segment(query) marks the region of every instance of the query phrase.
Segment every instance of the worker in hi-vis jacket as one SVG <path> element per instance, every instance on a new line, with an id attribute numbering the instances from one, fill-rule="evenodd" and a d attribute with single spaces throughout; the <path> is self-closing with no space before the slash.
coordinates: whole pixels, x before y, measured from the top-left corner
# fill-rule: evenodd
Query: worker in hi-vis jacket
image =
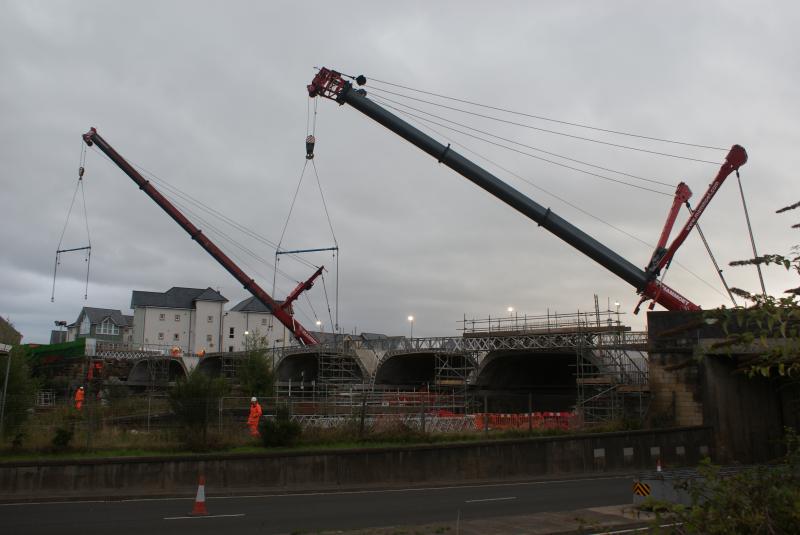
<path id="1" fill-rule="evenodd" d="M 84 387 L 80 386 L 77 390 L 74 396 L 74 405 L 75 409 L 79 411 L 82 410 L 82 406 L 85 398 L 85 394 Z"/>
<path id="2" fill-rule="evenodd" d="M 263 412 L 261 405 L 258 402 L 256 397 L 251 397 L 250 410 L 247 422 L 250 431 L 250 435 L 256 437 L 260 436 L 258 428 Z"/>

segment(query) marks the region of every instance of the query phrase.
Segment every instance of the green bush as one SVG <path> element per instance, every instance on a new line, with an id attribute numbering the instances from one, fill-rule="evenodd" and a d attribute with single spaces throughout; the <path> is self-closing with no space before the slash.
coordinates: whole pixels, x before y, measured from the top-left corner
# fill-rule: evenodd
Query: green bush
<path id="1" fill-rule="evenodd" d="M 74 436 L 73 430 L 59 427 L 56 431 L 51 443 L 55 451 L 62 451 L 68 449 L 72 440 Z"/>
<path id="2" fill-rule="evenodd" d="M 264 418 L 260 423 L 259 430 L 264 447 L 287 447 L 295 445 L 300 437 L 302 432 L 300 424 L 291 420 L 291 416 L 288 408 L 284 406 L 278 406 L 276 409 L 276 414 L 274 418 Z"/>
<path id="3" fill-rule="evenodd" d="M 5 395 L 5 402 L 3 422 L 3 437 L 14 437 L 18 435 L 29 416 L 34 404 L 37 387 L 37 381 L 32 378 L 26 360 L 26 354 L 21 346 L 15 346 L 8 356 L 0 357 L 0 392 L 4 384 L 8 384 L 8 390 Z M 7 367 L 9 366 L 8 381 L 5 376 Z M 7 359 L 11 359 L 10 366 Z"/>
<path id="4" fill-rule="evenodd" d="M 692 504 L 687 506 L 660 503 L 661 510 L 669 515 L 674 525 L 670 533 L 681 534 L 724 535 L 736 533 L 746 534 L 783 534 L 796 533 L 800 524 L 800 440 L 793 429 L 787 429 L 787 453 L 778 463 L 748 468 L 733 475 L 722 475 L 719 468 L 706 461 L 699 468 L 701 479 L 694 481 L 688 488 Z M 654 526 L 662 520 L 659 513 Z"/>
<path id="5" fill-rule="evenodd" d="M 243 392 L 247 395 L 262 398 L 272 397 L 274 393 L 274 375 L 271 360 L 268 356 L 269 350 L 269 341 L 256 331 L 245 338 L 245 350 L 246 354 L 237 371 L 237 377 Z"/>
<path id="6" fill-rule="evenodd" d="M 213 378 L 196 369 L 184 380 L 179 381 L 168 393 L 169 404 L 181 427 L 181 439 L 185 446 L 192 450 L 203 450 L 209 448 L 208 429 L 211 419 L 217 414 L 220 398 L 228 392 L 228 386 L 223 378 Z"/>

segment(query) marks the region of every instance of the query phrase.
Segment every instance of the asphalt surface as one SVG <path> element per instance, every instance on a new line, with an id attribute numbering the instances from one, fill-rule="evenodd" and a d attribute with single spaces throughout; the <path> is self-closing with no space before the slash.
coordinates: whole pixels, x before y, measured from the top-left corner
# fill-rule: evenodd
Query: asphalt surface
<path id="1" fill-rule="evenodd" d="M 614 476 L 501 484 L 403 489 L 218 497 L 208 488 L 206 506 L 210 516 L 194 517 L 188 515 L 194 504 L 194 498 L 162 498 L 106 501 L 0 504 L 0 531 L 10 534 L 59 535 L 103 533 L 116 535 L 183 534 L 239 535 L 253 533 L 267 535 L 311 533 L 354 530 L 369 534 L 372 527 L 429 525 L 430 532 L 454 533 L 453 526 L 486 524 L 485 532 L 504 533 L 490 530 L 490 524 L 502 524 L 505 517 L 529 518 L 538 513 L 567 511 L 631 503 L 631 476 Z M 416 533 L 406 528 L 389 533 Z M 522 533 L 517 527 L 512 533 Z"/>

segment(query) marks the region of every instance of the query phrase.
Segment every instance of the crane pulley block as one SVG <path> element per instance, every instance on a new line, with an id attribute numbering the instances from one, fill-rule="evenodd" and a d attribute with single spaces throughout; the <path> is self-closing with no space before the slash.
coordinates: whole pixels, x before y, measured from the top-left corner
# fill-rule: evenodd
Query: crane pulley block
<path id="1" fill-rule="evenodd" d="M 306 159 L 311 161 L 314 157 L 315 137 L 312 135 L 308 135 L 305 141 L 306 147 Z"/>

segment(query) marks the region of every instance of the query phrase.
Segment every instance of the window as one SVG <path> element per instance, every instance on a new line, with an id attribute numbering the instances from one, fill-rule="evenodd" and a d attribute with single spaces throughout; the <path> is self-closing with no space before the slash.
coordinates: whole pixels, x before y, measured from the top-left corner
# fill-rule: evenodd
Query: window
<path id="1" fill-rule="evenodd" d="M 79 329 L 79 334 L 90 334 L 91 325 L 88 316 L 85 315 L 84 318 L 81 323 Z"/>
<path id="2" fill-rule="evenodd" d="M 119 330 L 118 326 L 113 323 L 110 318 L 106 318 L 97 328 L 97 334 L 112 335 L 119 335 Z"/>
<path id="3" fill-rule="evenodd" d="M 176 322 L 179 322 L 181 319 L 181 315 L 179 314 L 175 314 L 174 318 Z"/>
<path id="4" fill-rule="evenodd" d="M 207 322 L 209 323 L 213 323 L 213 316 L 209 315 L 208 317 L 207 315 Z"/>
<path id="5" fill-rule="evenodd" d="M 229 330 L 229 338 L 234 338 L 234 327 L 230 327 Z"/>
<path id="6" fill-rule="evenodd" d="M 262 326 L 266 326 L 267 324 L 267 318 L 262 318 L 261 320 L 261 324 Z"/>
<path id="7" fill-rule="evenodd" d="M 229 352 L 233 352 L 234 350 L 234 346 L 229 346 L 228 351 Z"/>
<path id="8" fill-rule="evenodd" d="M 180 339 L 178 332 L 173 335 L 173 341 L 179 341 Z"/>
<path id="9" fill-rule="evenodd" d="M 164 334 L 163 332 L 159 332 L 158 335 L 158 340 L 164 340 Z"/>
<path id="10" fill-rule="evenodd" d="M 209 335 L 206 335 L 206 341 L 209 343 L 213 341 L 213 336 L 211 334 L 207 334 Z"/>
<path id="11" fill-rule="evenodd" d="M 165 321 L 165 313 L 160 313 L 159 316 L 159 320 L 161 321 Z"/>

